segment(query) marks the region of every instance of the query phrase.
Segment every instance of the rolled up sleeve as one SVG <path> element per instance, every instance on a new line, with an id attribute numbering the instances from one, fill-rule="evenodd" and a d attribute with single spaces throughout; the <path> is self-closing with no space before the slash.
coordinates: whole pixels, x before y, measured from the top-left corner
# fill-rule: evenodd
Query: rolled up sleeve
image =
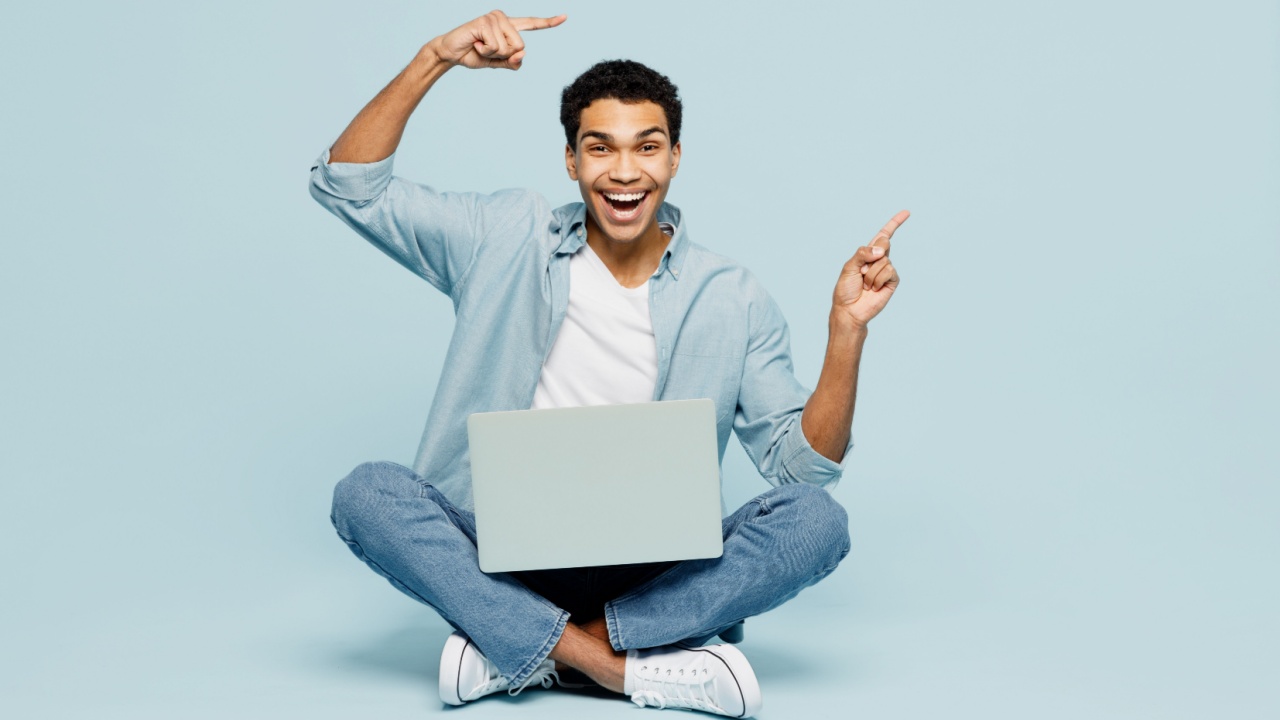
<path id="1" fill-rule="evenodd" d="M 750 337 L 734 424 L 735 434 L 763 477 L 774 486 L 792 483 L 811 483 L 830 489 L 838 483 L 853 445 L 851 437 L 841 462 L 837 463 L 815 451 L 804 434 L 801 424 L 803 408 L 812 393 L 795 379 L 789 344 L 789 330 L 780 310 L 771 297 L 760 288 L 751 301 Z"/>
<path id="2" fill-rule="evenodd" d="M 492 194 L 439 192 L 429 186 L 404 180 L 391 174 L 395 155 L 373 163 L 330 163 L 327 149 L 311 169 L 310 192 L 317 201 L 381 251 L 444 293 L 452 297 L 472 264 L 485 237 L 531 212 L 535 202 L 533 193 L 521 190 L 504 190 Z"/>
<path id="3" fill-rule="evenodd" d="M 329 149 L 325 151 L 312 167 L 312 195 L 328 208 L 334 200 L 355 203 L 366 203 L 378 197 L 386 189 L 392 178 L 394 154 L 380 161 L 369 163 L 329 163 Z"/>

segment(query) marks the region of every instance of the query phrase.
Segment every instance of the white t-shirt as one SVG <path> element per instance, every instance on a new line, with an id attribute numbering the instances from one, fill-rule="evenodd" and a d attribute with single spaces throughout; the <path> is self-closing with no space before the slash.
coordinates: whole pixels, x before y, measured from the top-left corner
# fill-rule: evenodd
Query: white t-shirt
<path id="1" fill-rule="evenodd" d="M 551 351 L 542 368 L 532 407 L 536 409 L 646 402 L 653 400 L 657 374 L 657 355 L 648 302 L 649 281 L 636 288 L 626 288 L 619 284 L 600 257 L 585 243 L 570 259 L 570 287 L 567 312 Z M 669 236 L 675 229 L 663 222 L 660 227 Z"/>

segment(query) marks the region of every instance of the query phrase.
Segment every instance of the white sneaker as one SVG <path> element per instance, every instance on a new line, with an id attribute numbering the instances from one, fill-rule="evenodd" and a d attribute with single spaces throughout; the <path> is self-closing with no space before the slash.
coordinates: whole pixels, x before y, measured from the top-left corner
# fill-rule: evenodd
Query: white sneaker
<path id="1" fill-rule="evenodd" d="M 495 665 L 485 657 L 471 640 L 459 631 L 454 631 L 446 641 L 441 657 L 439 677 L 439 691 L 442 701 L 450 705 L 459 705 L 505 689 L 514 696 L 530 685 L 538 684 L 548 689 L 556 677 L 554 662 L 548 658 L 540 665 L 523 685 L 513 690 L 510 683 L 502 677 Z"/>
<path id="2" fill-rule="evenodd" d="M 624 692 L 640 707 L 673 708 L 697 710 L 735 717 L 751 717 L 760 710 L 762 703 L 760 687 L 753 671 L 745 656 L 733 645 L 721 644 L 695 648 L 670 646 L 646 650 L 631 650 L 627 652 Z"/>

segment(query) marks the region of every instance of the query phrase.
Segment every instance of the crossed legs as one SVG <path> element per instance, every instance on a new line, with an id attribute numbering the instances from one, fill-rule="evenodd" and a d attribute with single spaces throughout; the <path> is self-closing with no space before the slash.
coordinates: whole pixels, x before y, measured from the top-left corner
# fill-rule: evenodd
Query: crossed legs
<path id="1" fill-rule="evenodd" d="M 485 574 L 478 569 L 473 516 L 455 506 L 431 485 L 404 466 L 386 462 L 361 464 L 335 488 L 332 522 L 353 553 L 400 590 L 435 609 L 450 625 L 466 633 L 514 686 L 523 683 L 547 657 L 577 669 L 610 690 L 622 691 L 626 649 L 666 646 L 684 641 L 700 644 L 735 622 L 776 607 L 829 574 L 849 550 L 846 513 L 824 490 L 808 485 L 784 485 L 758 496 L 724 520 L 724 553 L 721 558 L 673 563 L 603 605 L 603 616 L 570 623 L 571 614 L 508 573 Z"/>

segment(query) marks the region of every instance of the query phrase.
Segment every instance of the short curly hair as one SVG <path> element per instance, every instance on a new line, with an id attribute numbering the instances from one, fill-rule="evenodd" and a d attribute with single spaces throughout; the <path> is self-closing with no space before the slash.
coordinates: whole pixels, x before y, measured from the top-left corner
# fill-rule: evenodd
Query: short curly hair
<path id="1" fill-rule="evenodd" d="M 620 59 L 599 62 L 580 75 L 562 91 L 560 119 L 565 131 L 568 145 L 575 149 L 581 114 L 594 100 L 610 98 L 629 103 L 652 101 L 664 110 L 673 145 L 679 141 L 682 113 L 682 106 L 677 87 L 664 75 L 638 62 Z"/>

